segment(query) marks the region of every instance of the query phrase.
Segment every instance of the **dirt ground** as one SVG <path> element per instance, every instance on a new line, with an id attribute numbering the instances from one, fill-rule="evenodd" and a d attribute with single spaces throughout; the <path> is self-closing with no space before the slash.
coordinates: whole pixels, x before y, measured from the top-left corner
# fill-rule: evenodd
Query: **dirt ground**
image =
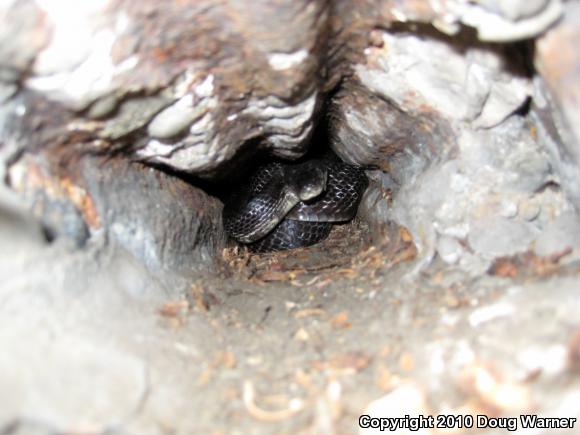
<path id="1" fill-rule="evenodd" d="M 278 254 L 253 255 L 236 248 L 227 249 L 213 271 L 193 277 L 154 277 L 126 253 L 97 240 L 81 251 L 60 241 L 47 245 L 36 225 L 14 209 L 2 212 L 0 260 L 0 434 L 334 434 L 359 433 L 358 420 L 361 414 L 390 417 L 448 414 L 515 417 L 524 414 L 579 418 L 580 320 L 579 265 L 561 261 L 567 254 L 545 258 L 523 255 L 498 261 L 489 273 L 475 278 L 436 261 L 424 272 L 417 271 L 414 244 L 403 228 L 392 250 L 364 246 L 364 227 L 355 224 L 339 228 L 321 246 Z M 477 433 L 484 429 L 454 429 L 445 433 Z M 431 429 L 420 433 L 437 433 L 445 430 Z M 504 428 L 487 433 L 506 433 Z"/>

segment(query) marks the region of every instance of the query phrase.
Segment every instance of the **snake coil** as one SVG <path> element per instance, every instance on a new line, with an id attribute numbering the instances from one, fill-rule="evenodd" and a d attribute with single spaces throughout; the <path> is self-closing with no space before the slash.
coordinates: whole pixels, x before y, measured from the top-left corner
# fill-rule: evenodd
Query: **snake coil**
<path id="1" fill-rule="evenodd" d="M 350 221 L 356 214 L 357 209 L 368 182 L 363 170 L 355 166 L 336 160 L 327 158 L 299 163 L 286 163 L 274 162 L 259 167 L 246 184 L 237 189 L 226 203 L 223 212 L 223 220 L 226 231 L 230 236 L 240 242 L 248 245 L 252 251 L 263 252 L 283 250 L 312 245 L 326 238 L 331 231 L 333 223 Z"/>

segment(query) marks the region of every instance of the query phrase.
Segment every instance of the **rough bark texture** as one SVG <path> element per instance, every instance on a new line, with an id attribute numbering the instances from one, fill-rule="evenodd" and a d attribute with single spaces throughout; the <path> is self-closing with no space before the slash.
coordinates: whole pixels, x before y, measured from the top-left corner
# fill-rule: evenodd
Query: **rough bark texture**
<path id="1" fill-rule="evenodd" d="M 580 118 L 580 75 L 576 43 L 580 34 L 580 5 L 576 2 L 568 2 L 564 19 L 554 28 L 537 40 L 535 62 L 540 73 L 535 82 L 537 98 L 534 99 L 534 113 L 540 133 L 550 149 L 553 162 L 561 178 L 562 184 L 577 206 L 580 206 L 580 126 L 578 122 Z"/>
<path id="2" fill-rule="evenodd" d="M 225 235 L 221 223 L 221 203 L 201 190 L 177 178 L 138 163 L 131 163 L 124 159 L 109 159 L 94 157 L 86 157 L 79 161 L 62 162 L 56 177 L 54 167 L 46 166 L 46 160 L 38 160 L 28 155 L 12 166 L 9 175 L 10 185 L 28 200 L 36 214 L 41 218 L 51 238 L 58 237 L 70 239 L 79 247 L 85 246 L 88 237 L 110 239 L 140 259 L 152 271 L 189 275 L 211 264 L 216 253 L 225 244 Z"/>
<path id="3" fill-rule="evenodd" d="M 313 117 L 319 100 L 323 74 L 323 60 L 327 39 L 327 7 L 325 2 L 287 1 L 228 2 L 188 1 L 159 3 L 153 1 L 135 2 L 110 0 L 83 5 L 25 3 L 27 7 L 14 3 L 4 12 L 8 16 L 25 14 L 27 21 L 39 20 L 40 25 L 21 29 L 17 34 L 41 40 L 36 46 L 15 40 L 24 54 L 18 57 L 11 55 L 13 41 L 3 38 L 2 62 L 14 69 L 27 72 L 25 87 L 43 95 L 53 104 L 70 110 L 69 120 L 54 120 L 46 113 L 46 123 L 89 136 L 103 149 L 125 148 L 137 153 L 132 157 L 165 164 L 179 170 L 199 173 L 212 171 L 229 159 L 250 139 L 259 138 L 261 147 L 281 156 L 296 157 L 303 153 L 313 126 Z"/>

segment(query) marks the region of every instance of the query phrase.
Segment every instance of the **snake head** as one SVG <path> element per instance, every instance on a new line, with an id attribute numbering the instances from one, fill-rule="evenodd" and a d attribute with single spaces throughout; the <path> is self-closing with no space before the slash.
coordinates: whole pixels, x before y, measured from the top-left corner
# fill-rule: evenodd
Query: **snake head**
<path id="1" fill-rule="evenodd" d="M 291 179 L 291 183 L 295 185 L 295 189 L 301 201 L 307 201 L 318 197 L 325 191 L 327 182 L 328 170 L 324 165 L 317 164 L 317 162 L 308 162 L 301 165 L 299 171 L 291 171 L 290 177 Z"/>

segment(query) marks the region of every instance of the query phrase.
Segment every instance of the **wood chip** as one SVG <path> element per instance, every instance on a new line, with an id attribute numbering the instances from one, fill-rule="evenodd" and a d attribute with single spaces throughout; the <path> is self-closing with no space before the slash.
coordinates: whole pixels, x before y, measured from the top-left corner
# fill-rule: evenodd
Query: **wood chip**
<path id="1" fill-rule="evenodd" d="M 189 310 L 189 304 L 185 299 L 180 301 L 174 301 L 165 303 L 158 311 L 162 316 L 167 317 L 178 317 L 186 314 Z"/>
<path id="2" fill-rule="evenodd" d="M 312 363 L 313 367 L 318 370 L 328 370 L 345 371 L 351 373 L 359 371 L 367 367 L 370 363 L 372 358 L 368 355 L 362 352 L 358 352 L 349 352 L 335 355 L 328 360 L 317 360 Z"/>
<path id="3" fill-rule="evenodd" d="M 412 236 L 409 230 L 404 227 L 401 226 L 400 229 L 400 236 L 402 241 L 405 242 L 412 242 L 413 240 Z"/>
<path id="4" fill-rule="evenodd" d="M 451 308 L 455 308 L 459 307 L 461 303 L 459 299 L 453 294 L 451 293 L 447 293 L 445 297 L 445 301 L 447 306 Z"/>
<path id="5" fill-rule="evenodd" d="M 290 399 L 288 402 L 288 407 L 284 409 L 272 411 L 263 409 L 257 406 L 255 402 L 255 390 L 252 383 L 249 381 L 245 381 L 243 386 L 242 397 L 245 408 L 250 415 L 258 420 L 262 421 L 273 422 L 285 420 L 302 411 L 306 404 L 300 399 Z"/>
<path id="6" fill-rule="evenodd" d="M 303 318 L 313 316 L 322 316 L 326 314 L 326 311 L 322 309 L 316 308 L 311 308 L 309 309 L 305 309 L 297 311 L 292 315 L 296 318 Z"/>
<path id="7" fill-rule="evenodd" d="M 268 271 L 261 272 L 256 275 L 256 279 L 260 280 L 264 282 L 274 282 L 287 281 L 291 279 L 291 278 L 287 272 L 283 272 L 272 270 Z"/>
<path id="8" fill-rule="evenodd" d="M 499 374 L 494 370 L 490 368 L 488 364 L 475 363 L 465 369 L 460 379 L 462 388 L 475 395 L 479 402 L 491 412 L 495 412 L 499 414 L 509 412 L 529 412 L 533 407 L 532 397 L 530 389 L 526 385 L 504 377 Z"/>
<path id="9" fill-rule="evenodd" d="M 316 275 L 316 276 L 307 282 L 306 283 L 305 285 L 308 286 L 312 285 L 317 281 L 319 280 L 320 276 L 321 275 Z"/>
<path id="10" fill-rule="evenodd" d="M 232 352 L 228 351 L 222 351 L 217 354 L 216 359 L 214 364 L 217 366 L 221 366 L 224 367 L 228 369 L 232 369 L 236 367 L 236 360 L 235 356 Z"/>
<path id="11" fill-rule="evenodd" d="M 415 366 L 415 362 L 413 357 L 410 353 L 406 352 L 405 352 L 400 356 L 399 361 L 399 365 L 401 369 L 407 372 L 411 371 L 413 370 Z"/>
<path id="12" fill-rule="evenodd" d="M 203 312 L 207 312 L 210 308 L 209 299 L 204 289 L 200 286 L 196 284 L 192 284 L 190 288 L 191 293 L 197 309 Z"/>
<path id="13" fill-rule="evenodd" d="M 352 325 L 348 320 L 349 318 L 348 313 L 343 311 L 334 316 L 331 321 L 331 326 L 336 329 L 344 329 L 352 327 Z"/>
<path id="14" fill-rule="evenodd" d="M 207 385 L 212 379 L 214 375 L 215 371 L 214 369 L 210 367 L 211 368 L 206 368 L 198 377 L 196 381 L 199 386 Z"/>
<path id="15" fill-rule="evenodd" d="M 377 387 L 384 391 L 392 389 L 396 382 L 397 377 L 392 375 L 392 372 L 384 365 L 382 364 L 378 367 L 377 372 L 376 383 Z"/>
<path id="16" fill-rule="evenodd" d="M 333 282 L 334 281 L 330 278 L 327 278 L 326 280 L 319 282 L 314 286 L 318 289 L 320 289 L 327 286 Z"/>
<path id="17" fill-rule="evenodd" d="M 303 328 L 301 328 L 297 330 L 293 338 L 298 341 L 308 341 L 310 337 L 309 333 Z"/>
<path id="18" fill-rule="evenodd" d="M 540 276 L 547 276 L 556 273 L 560 267 L 559 263 L 561 259 L 573 252 L 571 247 L 565 249 L 548 256 L 538 256 L 534 253 L 529 251 L 511 256 L 497 258 L 489 269 L 488 273 L 496 276 L 513 278 L 521 274 L 530 274 Z"/>
<path id="19" fill-rule="evenodd" d="M 580 331 L 573 335 L 568 344 L 568 363 L 569 367 L 575 370 L 580 371 Z"/>
<path id="20" fill-rule="evenodd" d="M 506 258 L 497 258 L 494 262 L 490 269 L 489 273 L 496 276 L 513 278 L 517 276 L 519 271 L 517 266 L 513 260 Z"/>

